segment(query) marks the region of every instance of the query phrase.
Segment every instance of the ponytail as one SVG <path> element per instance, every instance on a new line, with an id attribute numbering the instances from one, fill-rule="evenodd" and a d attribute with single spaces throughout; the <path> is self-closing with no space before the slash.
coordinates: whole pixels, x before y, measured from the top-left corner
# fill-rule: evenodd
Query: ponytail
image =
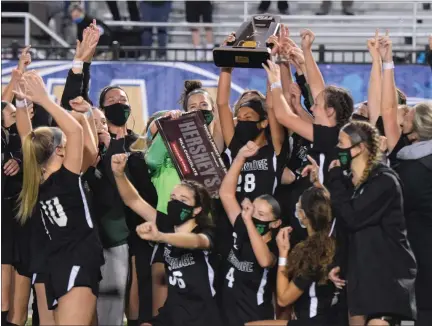
<path id="1" fill-rule="evenodd" d="M 22 189 L 19 198 L 19 209 L 17 217 L 22 225 L 24 224 L 31 215 L 36 204 L 38 196 L 40 183 L 41 183 L 42 171 L 41 166 L 38 164 L 37 159 L 35 146 L 33 142 L 33 131 L 24 138 L 22 147 L 23 155 L 23 166 L 24 172 Z"/>
<path id="2" fill-rule="evenodd" d="M 39 191 L 39 187 L 42 180 L 42 168 L 51 156 L 61 141 L 61 135 L 59 136 L 60 129 L 48 127 L 39 127 L 25 136 L 22 146 L 23 158 L 23 183 L 21 192 L 18 199 L 19 205 L 19 209 L 17 217 L 21 224 L 24 224 L 31 215 L 37 202 Z"/>

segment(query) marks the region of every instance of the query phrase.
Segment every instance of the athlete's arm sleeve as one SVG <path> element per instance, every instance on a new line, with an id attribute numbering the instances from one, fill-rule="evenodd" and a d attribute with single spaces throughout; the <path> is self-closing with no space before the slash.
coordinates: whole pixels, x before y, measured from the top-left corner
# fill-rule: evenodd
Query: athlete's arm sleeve
<path id="1" fill-rule="evenodd" d="M 395 200 L 401 200 L 400 188 L 397 183 L 394 176 L 384 174 L 373 178 L 364 187 L 355 198 L 352 198 L 352 193 L 344 182 L 342 172 L 340 168 L 335 168 L 331 170 L 329 175 L 330 179 L 328 187 L 331 194 L 331 198 L 333 211 L 338 218 L 342 218 L 349 230 L 356 231 L 374 225 L 378 225 L 381 221 L 384 215 L 387 214 Z"/>
<path id="2" fill-rule="evenodd" d="M 82 86 L 81 95 L 84 99 L 85 100 L 92 105 L 94 105 L 89 97 L 89 92 L 90 72 L 90 67 L 91 63 L 84 62 L 83 67 L 83 77 Z"/>
<path id="3" fill-rule="evenodd" d="M 296 71 L 295 75 L 295 79 L 301 90 L 302 95 L 304 99 L 304 106 L 307 110 L 309 114 L 313 114 L 312 113 L 310 109 L 313 103 L 313 99 L 308 85 L 306 79 L 304 75 L 298 75 Z"/>
<path id="4" fill-rule="evenodd" d="M 156 221 L 156 225 L 159 231 L 165 233 L 172 233 L 176 230 L 174 230 L 174 225 L 171 221 L 170 217 L 167 215 L 161 212 L 157 211 Z"/>
<path id="5" fill-rule="evenodd" d="M 76 74 L 70 69 L 68 73 L 68 74 L 61 99 L 61 106 L 67 110 L 72 110 L 72 108 L 69 103 L 69 101 L 79 96 L 81 96 L 82 92 L 83 77 L 83 73 L 80 73 Z"/>

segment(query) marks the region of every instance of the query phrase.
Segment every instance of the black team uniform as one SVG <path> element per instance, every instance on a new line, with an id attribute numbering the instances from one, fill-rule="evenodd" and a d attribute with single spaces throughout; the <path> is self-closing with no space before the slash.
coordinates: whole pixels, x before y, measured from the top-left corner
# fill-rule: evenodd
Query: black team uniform
<path id="1" fill-rule="evenodd" d="M 49 309 L 55 309 L 59 299 L 74 287 L 89 287 L 96 296 L 98 295 L 98 287 L 101 276 L 100 267 L 104 262 L 101 246 L 97 232 L 93 226 L 93 221 L 89 210 L 81 176 L 70 171 L 63 165 L 59 170 L 52 174 L 40 187 L 38 202 L 42 213 L 42 221 L 49 239 L 47 248 L 46 263 L 44 271 L 47 300 Z"/>
<path id="2" fill-rule="evenodd" d="M 239 215 L 235 222 L 232 237 L 232 246 L 227 258 L 227 262 L 224 267 L 223 285 L 221 297 L 221 312 L 224 318 L 224 325 L 231 326 L 242 326 L 246 323 L 252 321 L 274 319 L 274 308 L 272 302 L 275 278 L 270 268 L 262 268 L 259 264 L 254 254 L 243 218 Z M 268 245 L 271 252 L 277 257 L 277 244 L 273 236 Z"/>
<path id="3" fill-rule="evenodd" d="M 212 256 L 209 250 L 196 249 L 194 250 L 174 247 L 168 244 L 161 245 L 163 252 L 163 258 L 168 286 L 168 294 L 167 299 L 163 307 L 159 310 L 159 314 L 150 322 L 153 326 L 218 326 L 222 325 L 219 312 L 215 298 L 214 279 L 215 275 L 212 265 Z M 156 223 L 159 230 L 165 233 L 174 233 L 174 217 L 158 212 L 157 214 Z M 214 242 L 214 232 L 210 229 L 203 229 L 196 225 L 192 233 L 206 235 L 210 241 L 212 249 Z"/>

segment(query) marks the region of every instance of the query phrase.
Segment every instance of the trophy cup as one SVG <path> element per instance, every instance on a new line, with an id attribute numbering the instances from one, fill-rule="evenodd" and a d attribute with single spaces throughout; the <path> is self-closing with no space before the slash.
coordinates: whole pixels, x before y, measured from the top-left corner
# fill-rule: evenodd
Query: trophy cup
<path id="1" fill-rule="evenodd" d="M 242 24 L 237 32 L 235 41 L 226 45 L 213 49 L 214 62 L 216 66 L 221 67 L 259 68 L 262 68 L 262 63 L 265 63 L 270 57 L 271 49 L 271 45 L 267 43 L 269 37 L 278 33 L 280 24 L 280 16 L 264 14 L 264 15 L 254 15 L 251 20 Z"/>

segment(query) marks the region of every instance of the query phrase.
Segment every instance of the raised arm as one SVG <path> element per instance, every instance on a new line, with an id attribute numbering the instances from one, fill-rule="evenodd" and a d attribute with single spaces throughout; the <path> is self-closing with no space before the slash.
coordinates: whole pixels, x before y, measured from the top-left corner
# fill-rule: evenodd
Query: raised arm
<path id="1" fill-rule="evenodd" d="M 10 81 L 6 87 L 4 87 L 1 97 L 3 101 L 12 102 L 14 96 L 14 92 L 16 85 L 20 80 L 27 67 L 31 62 L 31 56 L 29 50 L 31 46 L 27 46 L 27 47 L 23 49 L 18 62 L 17 68 L 12 71 L 11 77 Z"/>
<path id="2" fill-rule="evenodd" d="M 154 222 L 156 220 L 157 212 L 152 206 L 142 199 L 138 192 L 128 179 L 124 172 L 128 158 L 128 154 L 117 154 L 112 156 L 111 166 L 116 184 L 120 195 L 125 205 L 132 209 L 135 213 L 139 215 L 145 220 L 150 222 Z"/>
<path id="3" fill-rule="evenodd" d="M 240 205 L 237 200 L 236 196 L 236 192 L 238 180 L 241 170 L 247 158 L 256 155 L 259 149 L 257 145 L 253 142 L 249 141 L 246 145 L 241 148 L 233 162 L 228 172 L 224 178 L 219 191 L 220 198 L 222 202 L 223 206 L 232 225 L 234 225 L 237 217 L 241 213 L 241 209 Z"/>
<path id="4" fill-rule="evenodd" d="M 287 271 L 287 263 L 288 255 L 290 248 L 290 233 L 293 229 L 290 227 L 285 227 L 280 230 L 277 236 L 277 241 L 279 252 L 279 259 L 277 273 L 277 287 L 276 285 L 277 301 L 278 305 L 284 307 L 289 305 L 295 302 L 301 295 L 304 292 L 298 288 L 289 278 Z"/>
<path id="5" fill-rule="evenodd" d="M 276 118 L 275 113 L 273 107 L 272 98 L 271 87 L 269 83 L 267 83 L 266 103 L 267 109 L 268 118 L 270 129 L 271 134 L 272 142 L 276 155 L 279 155 L 282 149 L 283 143 L 284 143 L 285 135 L 284 127 L 280 124 Z"/>
<path id="6" fill-rule="evenodd" d="M 229 105 L 231 82 L 231 78 L 232 68 L 222 68 L 220 74 L 218 83 L 217 96 L 217 107 L 219 115 L 223 138 L 226 146 L 229 146 L 234 135 L 235 128 L 233 118 L 233 114 Z"/>
<path id="7" fill-rule="evenodd" d="M 24 74 L 24 78 L 26 89 L 29 92 L 25 94 L 15 94 L 19 97 L 23 97 L 39 104 L 52 116 L 61 130 L 63 131 L 67 138 L 66 147 L 66 155 L 63 164 L 67 169 L 76 174 L 80 174 L 83 154 L 83 132 L 82 128 L 79 124 L 69 113 L 52 101 L 48 94 L 42 79 L 35 71 L 31 71 Z"/>
<path id="8" fill-rule="evenodd" d="M 302 91 L 299 85 L 295 83 L 292 83 L 290 88 L 291 92 L 291 101 L 293 112 L 303 119 L 303 120 L 308 122 L 312 124 L 314 120 L 312 115 L 302 107 L 301 101 Z"/>
<path id="9" fill-rule="evenodd" d="M 85 173 L 90 166 L 94 164 L 97 158 L 98 154 L 98 141 L 97 137 L 95 124 L 90 104 L 86 102 L 81 97 L 71 102 L 71 106 L 75 109 L 71 112 L 72 116 L 78 121 L 81 126 L 83 130 L 84 144 L 84 153 L 81 171 Z"/>
<path id="10" fill-rule="evenodd" d="M 138 226 L 136 230 L 138 235 L 143 239 L 149 241 L 161 242 L 169 244 L 175 247 L 181 248 L 192 249 L 202 249 L 207 250 L 211 248 L 211 241 L 207 235 L 202 233 L 198 234 L 181 232 L 177 233 L 164 233 L 159 231 L 155 222 L 148 222 Z"/>
<path id="11" fill-rule="evenodd" d="M 254 254 L 259 264 L 263 268 L 268 268 L 273 266 L 275 262 L 275 258 L 268 246 L 263 237 L 258 231 L 252 219 L 253 211 L 253 205 L 251 201 L 246 198 L 242 203 L 242 208 L 241 217 L 243 220 L 246 227 L 251 244 Z"/>
<path id="12" fill-rule="evenodd" d="M 382 93 L 381 98 L 381 114 L 383 119 L 385 135 L 387 138 L 387 144 L 389 152 L 393 150 L 399 140 L 401 133 L 397 119 L 397 113 L 398 107 L 397 94 L 394 76 L 394 69 L 392 47 L 392 43 L 387 31 L 385 36 L 379 38 L 379 50 L 383 63 Z"/>
<path id="13" fill-rule="evenodd" d="M 375 125 L 381 113 L 380 111 L 381 103 L 381 78 L 382 62 L 379 50 L 379 32 L 377 28 L 374 38 L 368 40 L 367 44 L 370 54 L 372 58 L 372 65 L 369 83 L 368 94 L 368 108 L 369 122 L 373 125 Z"/>
<path id="14" fill-rule="evenodd" d="M 15 94 L 16 102 L 16 123 L 18 131 L 20 138 L 23 143 L 25 137 L 32 131 L 32 123 L 30 117 L 29 110 L 29 106 L 27 105 L 27 101 L 24 97 L 25 91 L 25 83 L 24 78 L 15 83 L 15 87 L 12 94 Z M 15 69 L 12 73 L 13 74 L 15 73 Z"/>
<path id="15" fill-rule="evenodd" d="M 276 118 L 279 122 L 282 125 L 306 139 L 313 141 L 313 124 L 307 121 L 305 121 L 293 112 L 293 111 L 287 102 L 283 94 L 281 87 L 274 87 L 272 91 L 273 106 Z M 269 60 L 268 59 L 267 65 L 263 65 L 263 66 L 267 73 L 268 79 L 272 84 L 276 85 L 280 84 L 280 70 L 278 66 Z"/>
<path id="16" fill-rule="evenodd" d="M 302 37 L 301 45 L 304 55 L 306 70 L 307 79 L 312 95 L 314 99 L 323 91 L 325 87 L 325 83 L 323 77 L 315 60 L 313 56 L 312 49 L 312 45 L 315 38 L 314 33 L 310 30 L 305 29 L 301 33 L 301 39 Z"/>

